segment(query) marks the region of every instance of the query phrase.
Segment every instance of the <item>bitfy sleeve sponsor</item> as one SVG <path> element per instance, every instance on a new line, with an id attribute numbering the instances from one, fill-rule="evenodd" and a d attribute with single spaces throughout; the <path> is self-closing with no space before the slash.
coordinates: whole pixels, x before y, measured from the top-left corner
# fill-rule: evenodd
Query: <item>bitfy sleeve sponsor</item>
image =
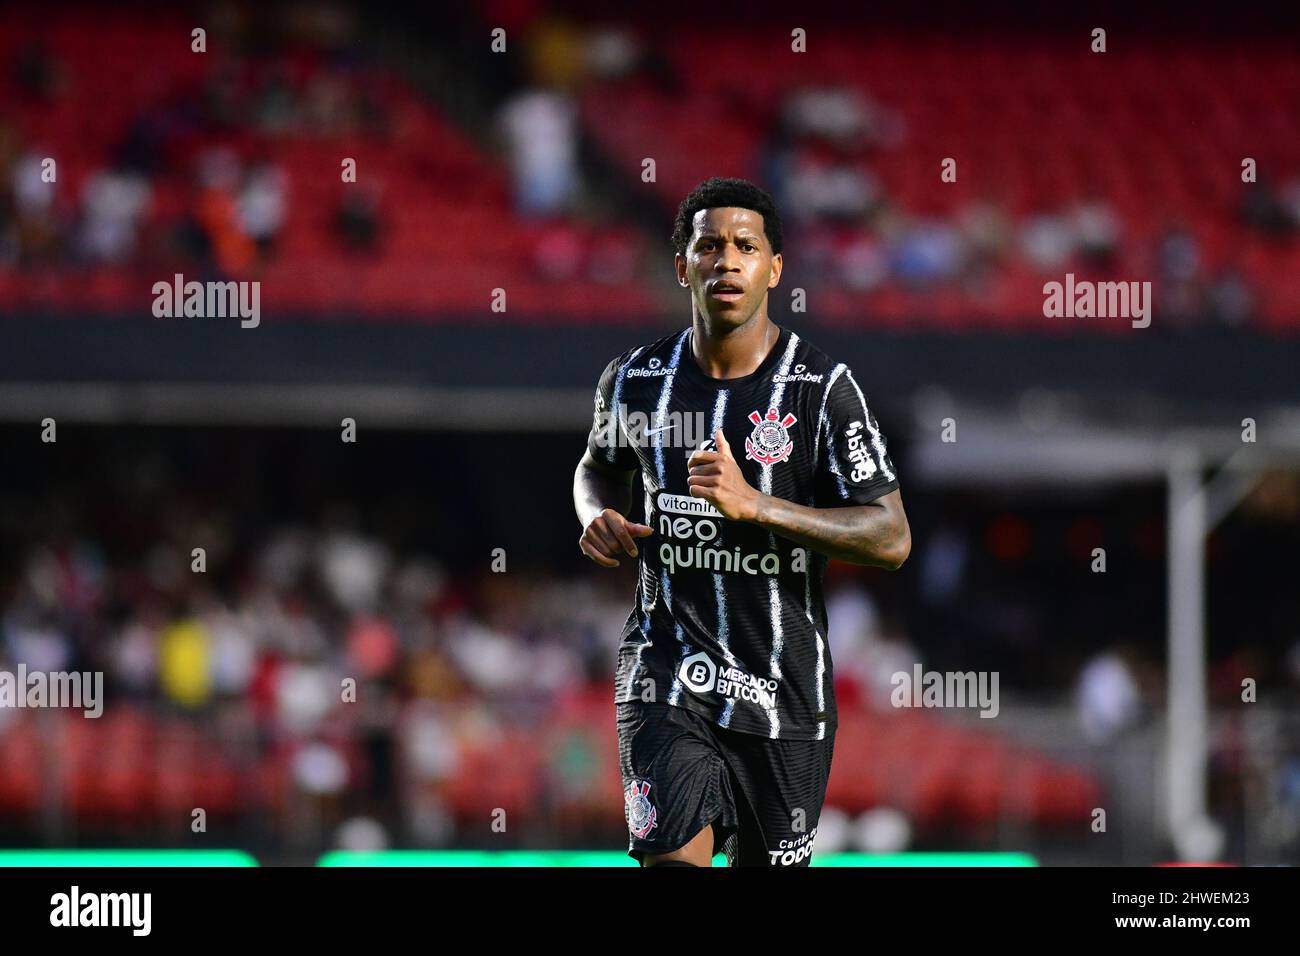
<path id="1" fill-rule="evenodd" d="M 817 505 L 826 507 L 868 504 L 900 486 L 893 464 L 888 454 L 886 439 L 853 372 L 844 365 L 837 365 L 833 371 L 823 396 L 817 439 Z"/>

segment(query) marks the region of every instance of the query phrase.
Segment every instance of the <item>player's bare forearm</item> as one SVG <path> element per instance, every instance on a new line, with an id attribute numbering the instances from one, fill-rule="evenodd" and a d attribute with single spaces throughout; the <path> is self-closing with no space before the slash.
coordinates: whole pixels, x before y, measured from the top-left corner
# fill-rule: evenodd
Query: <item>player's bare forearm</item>
<path id="1" fill-rule="evenodd" d="M 588 451 L 580 462 L 575 472 L 573 490 L 575 508 L 579 522 L 585 527 L 604 510 L 611 509 L 625 514 L 631 508 L 631 491 L 633 472 L 623 473 L 597 462 Z"/>
<path id="2" fill-rule="evenodd" d="M 903 564 L 910 552 L 911 543 L 909 526 L 902 505 L 900 492 L 896 490 L 867 505 L 829 508 L 813 508 L 759 492 L 753 503 L 753 523 L 836 559 L 895 570 Z"/>

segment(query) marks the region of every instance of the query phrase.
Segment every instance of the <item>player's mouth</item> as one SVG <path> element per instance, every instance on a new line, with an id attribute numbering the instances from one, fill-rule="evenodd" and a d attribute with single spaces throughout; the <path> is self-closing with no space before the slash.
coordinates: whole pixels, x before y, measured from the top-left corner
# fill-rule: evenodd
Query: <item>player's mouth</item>
<path id="1" fill-rule="evenodd" d="M 729 302 L 738 301 L 744 294 L 743 288 L 737 284 L 726 280 L 718 280 L 708 285 L 707 294 L 709 298 Z"/>

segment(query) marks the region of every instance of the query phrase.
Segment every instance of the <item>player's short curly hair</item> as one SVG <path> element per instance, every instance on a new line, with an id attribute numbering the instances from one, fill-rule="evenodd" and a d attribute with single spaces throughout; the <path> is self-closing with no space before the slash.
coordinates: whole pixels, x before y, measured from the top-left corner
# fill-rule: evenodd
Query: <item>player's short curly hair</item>
<path id="1" fill-rule="evenodd" d="M 693 232 L 693 219 L 696 213 L 703 209 L 726 207 L 741 207 L 758 213 L 763 217 L 764 231 L 774 255 L 782 251 L 782 222 L 771 195 L 750 181 L 744 179 L 714 177 L 699 183 L 682 202 L 677 211 L 671 240 L 677 253 L 684 255 Z"/>

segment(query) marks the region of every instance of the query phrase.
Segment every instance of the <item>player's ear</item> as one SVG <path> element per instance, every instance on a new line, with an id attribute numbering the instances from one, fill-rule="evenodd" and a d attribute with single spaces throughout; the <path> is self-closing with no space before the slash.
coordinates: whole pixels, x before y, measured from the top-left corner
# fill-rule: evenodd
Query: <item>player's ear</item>
<path id="1" fill-rule="evenodd" d="M 782 269 L 783 261 L 780 253 L 775 253 L 772 259 L 771 275 L 769 279 L 768 288 L 774 288 L 778 285 Z"/>
<path id="2" fill-rule="evenodd" d="M 674 257 L 674 264 L 678 281 L 680 286 L 685 287 L 689 287 L 689 280 L 687 276 L 687 259 L 680 253 L 676 253 Z"/>

